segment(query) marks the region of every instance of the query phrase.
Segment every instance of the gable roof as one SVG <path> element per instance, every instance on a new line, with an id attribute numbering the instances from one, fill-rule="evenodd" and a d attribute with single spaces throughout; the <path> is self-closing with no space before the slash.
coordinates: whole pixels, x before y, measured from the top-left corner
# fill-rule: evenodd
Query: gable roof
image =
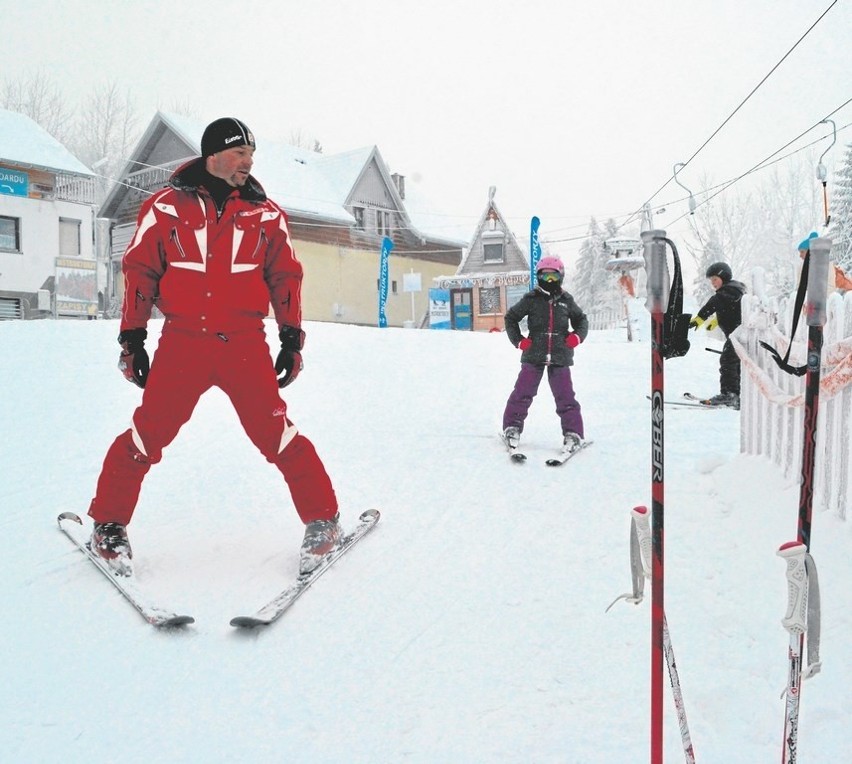
<path id="1" fill-rule="evenodd" d="M 509 226 L 494 200 L 495 187 L 490 187 L 488 201 L 479 219 L 469 246 L 465 252 L 457 270 L 457 275 L 465 272 L 468 265 L 468 261 L 475 248 L 477 241 L 483 237 L 486 224 L 492 211 L 503 232 L 508 236 L 510 243 L 523 259 L 528 270 L 530 261 L 528 247 L 521 245 L 517 240 L 512 230 Z"/>
<path id="2" fill-rule="evenodd" d="M 270 198 L 292 215 L 351 225 L 356 221 L 346 207 L 359 180 L 375 162 L 397 209 L 415 235 L 461 247 L 465 241 L 417 228 L 398 192 L 376 145 L 329 155 L 270 140 L 256 134 L 257 150 L 252 174 L 257 178 Z M 181 115 L 158 111 L 132 153 L 136 160 L 165 128 L 175 134 L 187 147 L 187 159 L 200 155 L 201 138 L 206 124 Z M 102 210 L 108 210 L 122 190 L 117 183 L 106 197 Z M 134 161 L 129 161 L 121 177 L 139 169 Z"/>
<path id="3" fill-rule="evenodd" d="M 0 109 L 0 135 L 3 139 L 0 143 L 0 162 L 31 167 L 39 169 L 88 177 L 94 177 L 94 173 L 71 153 L 67 148 L 31 118 L 21 113 Z"/>

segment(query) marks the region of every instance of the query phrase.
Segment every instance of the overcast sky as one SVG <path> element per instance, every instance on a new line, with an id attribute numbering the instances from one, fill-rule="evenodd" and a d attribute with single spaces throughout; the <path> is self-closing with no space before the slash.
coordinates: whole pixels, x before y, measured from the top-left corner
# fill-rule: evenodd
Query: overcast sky
<path id="1" fill-rule="evenodd" d="M 497 186 L 496 202 L 522 240 L 532 215 L 541 217 L 543 238 L 581 236 L 590 216 L 622 218 L 642 206 L 671 176 L 674 163 L 687 162 L 830 5 L 826 15 L 679 177 L 695 190 L 704 176 L 721 183 L 746 171 L 852 99 L 852 0 L 590 0 L 501 2 L 493 0 L 360 0 L 255 0 L 251 3 L 217 0 L 117 0 L 107 3 L 84 0 L 0 0 L 3 35 L 2 79 L 30 76 L 40 67 L 76 97 L 112 81 L 131 92 L 144 125 L 158 109 L 188 103 L 199 120 L 238 115 L 258 134 L 286 140 L 297 130 L 320 141 L 326 154 L 376 144 L 392 170 L 419 184 L 451 222 L 475 224 L 486 204 L 489 186 Z M 651 202 L 670 211 L 654 219 L 659 228 L 686 211 L 685 192 L 671 182 Z M 841 131 L 825 162 L 831 172 L 852 137 L 852 128 Z M 831 131 L 825 124 L 805 135 L 784 154 Z M 839 129 L 852 121 L 852 103 L 832 116 Z M 262 143 L 255 168 L 262 183 Z M 567 258 L 577 249 L 575 242 L 563 245 Z"/>

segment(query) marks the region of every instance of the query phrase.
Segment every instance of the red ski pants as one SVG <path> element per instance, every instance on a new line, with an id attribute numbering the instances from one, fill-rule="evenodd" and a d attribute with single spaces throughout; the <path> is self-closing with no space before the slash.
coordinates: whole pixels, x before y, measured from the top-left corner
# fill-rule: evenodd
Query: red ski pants
<path id="1" fill-rule="evenodd" d="M 249 438 L 265 457 L 280 470 L 289 488 L 294 505 L 303 522 L 334 517 L 337 511 L 337 500 L 328 475 L 311 442 L 298 432 L 286 416 L 286 404 L 281 399 L 269 348 L 263 331 L 236 333 L 227 337 L 192 334 L 166 329 L 159 342 L 140 405 L 134 412 L 132 427 L 117 437 L 107 452 L 88 514 L 97 522 L 129 523 L 135 509 L 143 480 L 151 466 L 161 460 L 162 452 L 189 419 L 201 395 L 213 386 L 219 387 L 230 399 Z"/>

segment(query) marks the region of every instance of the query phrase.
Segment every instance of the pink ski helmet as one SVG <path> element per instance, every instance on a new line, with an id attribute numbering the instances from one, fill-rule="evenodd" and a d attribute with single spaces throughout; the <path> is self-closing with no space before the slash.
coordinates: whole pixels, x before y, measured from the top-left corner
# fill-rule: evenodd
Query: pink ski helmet
<path id="1" fill-rule="evenodd" d="M 543 270 L 553 270 L 558 272 L 562 278 L 564 275 L 564 266 L 562 262 L 558 257 L 551 256 L 547 256 L 540 259 L 536 267 L 536 274 Z"/>

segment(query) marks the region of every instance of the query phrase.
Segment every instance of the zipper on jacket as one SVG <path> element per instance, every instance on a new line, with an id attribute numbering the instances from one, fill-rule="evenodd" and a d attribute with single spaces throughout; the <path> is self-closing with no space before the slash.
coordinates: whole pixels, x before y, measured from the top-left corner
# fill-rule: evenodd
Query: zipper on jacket
<path id="1" fill-rule="evenodd" d="M 552 344 L 554 325 L 554 303 L 552 299 L 548 299 L 549 311 L 549 317 L 547 337 L 547 352 L 545 362 L 546 365 L 551 364 Z"/>
<path id="2" fill-rule="evenodd" d="M 266 240 L 265 230 L 261 229 L 260 237 L 259 238 L 258 243 L 250 259 L 254 259 L 257 257 L 258 253 Z"/>
<path id="3" fill-rule="evenodd" d="M 178 237 L 177 229 L 173 227 L 171 234 L 171 238 L 174 243 L 182 259 L 186 259 L 186 255 L 184 250 L 182 247 Z"/>

